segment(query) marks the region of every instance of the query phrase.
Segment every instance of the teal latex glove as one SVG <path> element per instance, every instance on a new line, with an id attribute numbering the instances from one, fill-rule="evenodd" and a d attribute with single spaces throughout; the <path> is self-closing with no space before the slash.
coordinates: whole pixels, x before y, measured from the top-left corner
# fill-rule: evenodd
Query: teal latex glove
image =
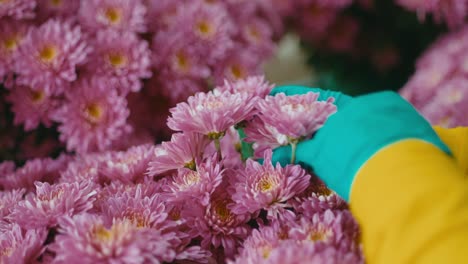
<path id="1" fill-rule="evenodd" d="M 450 155 L 450 150 L 440 139 L 427 121 L 406 101 L 394 92 L 387 91 L 370 94 L 353 98 L 338 92 L 326 91 L 316 88 L 310 88 L 294 86 L 276 87 L 271 93 L 272 95 L 282 92 L 288 95 L 299 94 L 310 92 L 320 92 L 320 100 L 325 100 L 330 96 L 337 98 L 336 103 L 339 110 L 329 118 L 321 129 L 317 132 L 313 138 L 299 143 L 296 150 L 296 162 L 304 167 L 310 167 L 327 185 L 344 199 L 348 201 L 353 180 L 360 167 L 374 154 L 382 148 L 388 145 L 404 139 L 419 139 L 433 144 Z M 291 146 L 286 146 L 275 149 L 273 155 L 273 162 L 280 162 L 283 166 L 290 162 L 291 152 Z"/>

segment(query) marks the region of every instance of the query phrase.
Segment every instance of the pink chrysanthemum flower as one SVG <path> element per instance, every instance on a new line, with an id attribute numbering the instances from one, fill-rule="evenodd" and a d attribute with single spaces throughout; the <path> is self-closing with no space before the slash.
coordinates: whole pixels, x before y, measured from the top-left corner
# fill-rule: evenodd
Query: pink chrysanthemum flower
<path id="1" fill-rule="evenodd" d="M 176 258 L 176 249 L 182 242 L 176 231 L 174 222 L 168 220 L 168 213 L 160 195 L 144 196 L 142 187 L 138 184 L 135 194 L 123 193 L 117 196 L 109 198 L 103 205 L 102 203 L 104 218 L 108 223 L 116 220 L 129 221 L 136 227 L 146 231 L 145 238 L 149 247 L 153 248 L 152 254 L 160 261 L 171 262 Z M 153 243 L 155 245 L 149 245 Z"/>
<path id="2" fill-rule="evenodd" d="M 9 217 L 25 229 L 33 228 L 48 227 L 48 228 L 56 226 L 61 217 L 71 216 L 85 212 L 91 209 L 97 193 L 94 184 L 90 182 L 72 183 L 63 183 L 51 185 L 47 183 L 36 182 L 36 193 L 27 195 L 24 201 L 20 202 Z"/>
<path id="3" fill-rule="evenodd" d="M 94 48 L 91 54 L 89 63 L 86 66 L 89 72 L 100 76 L 104 76 L 116 82 L 122 94 L 126 94 L 130 91 L 136 92 L 140 90 L 142 86 L 140 79 L 151 77 L 150 64 L 150 52 L 147 42 L 138 38 L 137 35 L 131 32 L 120 32 L 112 30 L 98 32 L 93 44 Z"/>
<path id="4" fill-rule="evenodd" d="M 302 213 L 305 217 L 312 218 L 313 214 L 325 212 L 327 210 L 342 210 L 347 208 L 346 202 L 335 193 L 331 193 L 328 195 L 313 193 L 308 197 L 301 199 L 296 200 L 296 202 L 299 202 L 297 206 L 294 207 L 297 213 Z"/>
<path id="5" fill-rule="evenodd" d="M 202 206 L 195 204 L 184 215 L 188 222 L 188 224 L 191 228 L 190 233 L 195 237 L 199 236 L 201 239 L 201 244 L 202 248 L 208 249 L 212 247 L 217 248 L 223 247 L 226 258 L 233 257 L 242 241 L 249 235 L 251 229 L 247 224 L 249 217 L 244 214 L 235 214 L 228 206 L 232 201 L 228 198 L 226 194 L 215 193 L 207 206 Z"/>
<path id="6" fill-rule="evenodd" d="M 31 229 L 24 231 L 16 224 L 12 224 L 8 230 L 0 233 L 0 263 L 12 263 L 16 264 L 25 263 L 36 263 L 37 260 L 45 250 L 44 244 L 47 234 L 47 230 L 43 229 L 39 229 L 37 230 Z"/>
<path id="7" fill-rule="evenodd" d="M 9 16 L 15 19 L 26 19 L 33 18 L 35 14 L 34 13 L 34 9 L 36 6 L 36 0 L 7 0 L 9 1 L 4 1 L 0 2 L 0 18 L 4 17 L 5 16 Z"/>
<path id="8" fill-rule="evenodd" d="M 124 0 L 88 0 L 82 2 L 78 14 L 80 23 L 84 26 L 86 30 L 94 32 L 104 29 L 112 29 L 122 31 L 128 31 L 141 33 L 146 31 L 145 19 L 146 9 L 141 0 L 132 1 Z"/>
<path id="9" fill-rule="evenodd" d="M 291 228 L 289 235 L 290 239 L 307 243 L 329 245 L 341 251 L 348 252 L 359 252 L 360 249 L 357 243 L 359 239 L 359 229 L 357 223 L 352 216 L 350 212 L 346 210 L 342 211 L 334 211 L 328 210 L 323 213 L 316 213 L 310 218 L 304 217 L 299 220 L 298 226 Z"/>
<path id="10" fill-rule="evenodd" d="M 59 175 L 59 171 L 63 169 L 65 161 L 60 159 L 56 160 L 53 160 L 49 158 L 45 158 L 43 159 L 36 159 L 28 160 L 22 168 L 17 168 L 14 172 L 4 175 L 0 175 L 0 184 L 5 190 L 9 190 L 25 188 L 29 191 L 34 191 L 35 189 L 34 183 L 35 181 L 54 183 L 58 179 Z"/>
<path id="11" fill-rule="evenodd" d="M 275 168 L 271 162 L 272 153 L 271 150 L 265 153 L 263 165 L 250 159 L 247 162 L 245 170 L 238 173 L 236 178 L 232 179 L 233 192 L 232 199 L 234 203 L 232 207 L 233 212 L 238 214 L 255 213 L 262 209 L 268 210 L 269 217 L 276 218 L 278 211 L 287 206 L 286 202 L 297 194 L 301 193 L 308 187 L 310 179 L 310 175 L 305 172 L 299 165 L 289 165 L 284 168 L 278 163 Z"/>
<path id="12" fill-rule="evenodd" d="M 42 0 L 38 1 L 36 18 L 40 20 L 40 21 L 44 21 L 52 17 L 68 18 L 73 17 L 77 14 L 78 9 L 80 5 L 80 1 L 78 0 Z"/>
<path id="13" fill-rule="evenodd" d="M 77 155 L 73 160 L 69 162 L 64 170 L 60 172 L 60 182 L 66 183 L 70 183 L 87 181 L 91 181 L 95 183 L 101 184 L 108 183 L 109 179 L 101 174 L 99 172 L 99 168 L 106 162 L 102 153 L 97 154 L 93 153 L 94 154 L 89 154 Z"/>
<path id="14" fill-rule="evenodd" d="M 351 53 L 355 50 L 356 46 L 356 41 L 359 31 L 360 27 L 357 19 L 351 16 L 344 16 L 344 15 L 337 18 L 334 22 L 327 30 L 326 38 L 324 48 L 333 52 L 342 53 Z"/>
<path id="15" fill-rule="evenodd" d="M 172 26 L 175 22 L 181 1 L 169 0 L 146 0 L 145 3 L 147 7 L 147 15 L 146 17 L 148 21 L 147 23 L 150 32 L 159 32 Z"/>
<path id="16" fill-rule="evenodd" d="M 259 112 L 264 113 L 260 117 L 265 123 L 276 128 L 281 133 L 292 139 L 299 139 L 305 137 L 309 137 L 322 126 L 328 117 L 336 111 L 336 107 L 333 103 L 334 99 L 330 97 L 327 101 L 317 101 L 319 94 L 317 93 L 310 92 L 303 95 L 286 96 L 285 94 L 281 93 L 274 96 L 267 96 L 265 100 L 260 100 L 258 103 Z"/>
<path id="17" fill-rule="evenodd" d="M 74 26 L 70 23 L 52 19 L 37 28 L 31 29 L 20 48 L 18 58 L 16 62 L 16 72 L 33 87 L 42 87 L 52 92 L 61 92 L 67 86 L 69 82 L 75 81 L 77 77 L 75 70 L 76 66 L 83 64 L 90 50 L 84 41 L 79 26 Z"/>
<path id="18" fill-rule="evenodd" d="M 177 175 L 175 175 L 163 186 L 163 190 L 169 194 L 169 200 L 182 202 L 190 200 L 197 200 L 203 205 L 208 205 L 211 195 L 220 184 L 223 178 L 223 171 L 219 163 L 216 154 L 211 158 L 206 159 L 202 162 L 196 162 L 196 170 L 184 169 L 179 169 Z"/>
<path id="19" fill-rule="evenodd" d="M 144 197 L 151 197 L 157 194 L 160 195 L 162 182 L 156 182 L 152 180 L 149 180 L 142 183 L 136 184 L 124 184 L 119 181 L 115 181 L 108 183 L 99 190 L 93 209 L 90 212 L 102 215 L 104 211 L 106 211 L 108 207 L 108 201 L 111 199 L 120 197 L 125 196 L 135 197 L 139 196 Z M 110 219 L 104 219 L 107 220 L 112 220 Z"/>
<path id="20" fill-rule="evenodd" d="M 458 67 L 451 60 L 450 56 L 445 56 L 440 53 L 437 64 L 435 60 L 430 63 L 427 62 L 420 66 L 418 65 L 415 73 L 400 91 L 401 95 L 411 102 L 418 109 L 427 104 L 436 93 L 439 86 L 451 78 L 452 73 L 456 72 L 455 68 Z"/>
<path id="21" fill-rule="evenodd" d="M 27 33 L 28 28 L 26 24 L 21 22 L 7 19 L 1 19 L 0 22 L 0 83 L 5 75 L 11 74 L 14 70 L 14 63 L 18 55 L 19 47 L 23 42 Z"/>
<path id="22" fill-rule="evenodd" d="M 159 194 L 157 193 L 147 196 L 148 194 L 143 185 L 139 184 L 132 188 L 131 191 L 126 190 L 122 190 L 113 196 L 108 197 L 107 201 L 102 204 L 101 203 L 103 214 L 106 220 L 110 220 L 111 223 L 113 219 L 126 219 L 132 222 L 135 226 L 139 227 L 156 228 L 162 231 L 173 227 L 171 223 L 167 221 L 168 215 L 164 202 Z"/>
<path id="23" fill-rule="evenodd" d="M 468 102 L 468 78 L 464 77 L 454 77 L 438 87 L 438 89 L 434 97 L 430 102 L 422 107 L 420 111 L 431 123 L 438 126 L 447 127 L 465 126 L 468 125 L 468 121 L 466 117 L 468 110 L 466 106 Z"/>
<path id="24" fill-rule="evenodd" d="M 270 226 L 262 226 L 258 229 L 253 230 L 251 234 L 244 242 L 240 251 L 240 253 L 233 261 L 227 262 L 230 264 L 251 264 L 262 263 L 268 259 L 271 254 L 271 252 L 287 239 L 288 239 L 288 233 L 278 222 L 274 221 Z M 296 223 L 287 223 L 293 225 Z"/>
<path id="25" fill-rule="evenodd" d="M 193 132 L 197 132 L 206 135 L 210 138 L 214 139 L 222 137 L 228 128 L 250 117 L 254 112 L 254 106 L 257 100 L 247 100 L 249 96 L 243 93 L 232 94 L 228 92 L 211 91 L 207 93 L 199 93 L 188 98 L 188 102 L 179 103 L 176 107 L 169 109 L 172 115 L 168 120 L 168 127 L 176 131 Z"/>
<path id="26" fill-rule="evenodd" d="M 232 37 L 235 32 L 235 28 L 232 20 L 223 4 L 219 3 L 208 3 L 202 0 L 196 0 L 180 5 L 173 27 L 168 30 L 182 32 L 187 39 L 194 40 L 192 45 L 197 46 L 205 51 L 204 55 L 207 61 L 214 62 L 224 57 L 226 52 L 232 47 Z"/>
<path id="27" fill-rule="evenodd" d="M 128 220 L 115 220 L 112 224 L 107 224 L 99 217 L 95 215 L 86 214 L 82 214 L 71 218 L 67 217 L 59 221 L 60 229 L 54 243 L 48 248 L 56 254 L 54 261 L 56 263 L 123 263 L 127 262 L 142 263 L 151 259 L 148 252 L 143 251 L 146 242 L 140 231 Z"/>
<path id="28" fill-rule="evenodd" d="M 213 73 L 214 75 L 215 83 L 218 85 L 222 85 L 226 79 L 230 81 L 235 81 L 245 79 L 249 76 L 253 75 L 257 75 L 261 73 L 261 70 L 258 56 L 252 51 L 247 50 L 243 47 L 235 47 L 232 52 L 229 53 L 229 55 L 224 57 L 216 66 Z"/>
<path id="29" fill-rule="evenodd" d="M 196 169 L 196 165 L 195 161 L 202 158 L 202 155 L 206 147 L 210 142 L 206 136 L 196 133 L 192 133 L 179 133 L 173 134 L 170 142 L 164 142 L 154 150 L 154 159 L 149 163 L 148 174 L 151 175 L 158 175 L 167 171 L 182 168 L 188 168 L 194 170 Z"/>
<path id="30" fill-rule="evenodd" d="M 13 173 L 15 169 L 15 163 L 12 161 L 3 161 L 1 162 L 0 163 L 0 176 L 7 175 L 5 174 Z"/>
<path id="31" fill-rule="evenodd" d="M 297 9 L 297 2 L 288 1 L 280 0 L 271 0 L 271 5 L 277 15 L 278 14 L 280 17 L 285 18 L 292 16 L 296 11 Z"/>
<path id="32" fill-rule="evenodd" d="M 275 44 L 273 41 L 273 30 L 267 21 L 257 17 L 253 17 L 246 21 L 241 21 L 241 36 L 244 42 L 247 43 L 247 46 L 254 51 L 261 58 L 269 58 L 272 54 L 275 48 Z"/>
<path id="33" fill-rule="evenodd" d="M 231 81 L 225 80 L 224 85 L 217 87 L 220 91 L 228 91 L 232 93 L 245 93 L 249 94 L 253 97 L 256 96 L 262 98 L 264 98 L 270 93 L 274 86 L 266 81 L 264 76 L 252 76 L 245 79 L 241 79 L 236 81 Z"/>
<path id="34" fill-rule="evenodd" d="M 298 32 L 304 39 L 308 41 L 315 42 L 320 41 L 326 34 L 327 29 L 331 26 L 336 19 L 339 9 L 327 6 L 323 6 L 316 3 L 312 3 L 308 1 L 310 3 L 303 4 L 297 8 L 298 12 L 294 17 Z"/>
<path id="35" fill-rule="evenodd" d="M 264 156 L 264 152 L 270 149 L 276 148 L 280 146 L 284 146 L 289 144 L 289 140 L 287 136 L 283 134 L 278 132 L 276 128 L 267 124 L 260 118 L 257 116 L 249 121 L 244 129 L 246 136 L 244 139 L 245 142 L 253 143 L 254 153 L 254 157 L 260 158 Z"/>
<path id="36" fill-rule="evenodd" d="M 12 104 L 12 111 L 14 114 L 14 124 L 19 125 L 23 124 L 25 132 L 36 128 L 42 123 L 45 127 L 50 127 L 52 123 L 50 119 L 50 113 L 54 111 L 57 106 L 59 101 L 53 97 L 46 89 L 31 89 L 30 87 L 22 85 L 18 85 L 12 89 L 6 99 Z"/>
<path id="37" fill-rule="evenodd" d="M 105 79 L 93 77 L 89 79 L 84 78 L 75 83 L 73 89 L 69 91 L 65 94 L 66 100 L 63 106 L 57 110 L 53 117 L 54 120 L 60 123 L 58 130 L 60 133 L 60 140 L 67 143 L 67 150 L 75 150 L 81 153 L 92 151 L 100 151 L 110 149 L 113 143 L 130 130 L 130 128 L 126 122 L 129 112 L 125 98 L 118 95 L 116 90 L 109 86 Z"/>
<path id="38" fill-rule="evenodd" d="M 316 176 L 312 175 L 309 187 L 302 193 L 295 196 L 293 200 L 290 201 L 290 203 L 293 207 L 296 213 L 304 215 L 306 217 L 312 218 L 312 215 L 316 213 L 323 212 L 329 209 L 332 210 L 344 210 L 348 208 L 347 203 L 334 192 L 329 189 L 322 180 L 321 180 Z"/>
<path id="39" fill-rule="evenodd" d="M 173 75 L 179 77 L 193 78 L 197 79 L 204 78 L 208 78 L 211 72 L 206 57 L 203 53 L 206 52 L 207 47 L 200 48 L 193 44 L 194 40 L 190 40 L 188 36 L 179 31 L 175 32 L 169 31 L 163 31 L 155 35 L 152 43 L 154 52 L 153 57 L 153 63 L 159 71 L 170 71 L 163 75 Z"/>
<path id="40" fill-rule="evenodd" d="M 466 21 L 468 14 L 468 8 L 467 4 L 465 0 L 431 0 L 433 1 L 425 0 L 397 0 L 396 2 L 407 9 L 413 11 L 417 12 L 418 17 L 423 21 L 426 14 L 431 13 L 434 17 L 436 21 L 440 23 L 445 22 L 450 28 L 454 28 L 463 25 Z"/>
<path id="41" fill-rule="evenodd" d="M 239 131 L 234 127 L 232 127 L 227 130 L 225 135 L 220 142 L 220 151 L 222 155 L 222 165 L 226 168 L 234 169 L 235 168 L 239 168 L 244 166 L 241 153 L 242 152 L 241 139 L 240 141 Z M 212 155 L 217 151 L 215 144 L 209 144 L 205 150 L 205 157 Z"/>
<path id="42" fill-rule="evenodd" d="M 166 206 L 165 198 L 158 193 L 152 191 L 147 188 L 152 182 L 138 185 L 132 188 L 118 191 L 113 195 L 108 195 L 107 199 L 103 200 L 100 206 L 104 216 L 105 223 L 109 223 L 116 220 L 129 221 L 142 232 L 142 236 L 145 240 L 145 244 L 144 249 L 151 253 L 152 257 L 162 262 L 171 262 L 175 260 L 196 260 L 201 261 L 207 257 L 207 252 L 198 246 L 191 246 L 191 237 L 185 232 L 182 221 L 174 221 L 170 211 L 170 207 Z"/>
<path id="43" fill-rule="evenodd" d="M 153 87 L 158 89 L 156 92 L 163 96 L 163 98 L 168 98 L 172 106 L 182 101 L 186 101 L 189 96 L 193 96 L 198 92 L 203 92 L 207 90 L 207 85 L 205 81 L 201 79 L 197 78 L 186 77 L 180 76 L 176 73 L 169 70 L 165 69 L 154 79 L 159 85 Z"/>
<path id="44" fill-rule="evenodd" d="M 152 145 L 142 145 L 138 146 L 134 146 L 125 151 L 107 153 L 102 156 L 104 160 L 99 168 L 100 173 L 111 180 L 118 180 L 126 184 L 141 182 L 143 182 L 146 178 L 145 174 L 148 168 L 148 165 L 151 159 L 154 149 Z"/>
<path id="45" fill-rule="evenodd" d="M 331 264 L 339 264 L 343 263 L 352 264 L 360 264 L 364 263 L 363 259 L 358 255 L 352 252 L 344 252 L 332 247 L 320 248 L 322 247 L 309 243 L 297 243 L 296 241 L 288 240 L 280 245 L 271 252 L 268 258 L 264 263 L 267 264 L 299 264 L 303 263 L 320 264 L 324 263 Z"/>
<path id="46" fill-rule="evenodd" d="M 462 115 L 466 112 L 464 107 L 460 108 L 468 95 L 465 91 L 466 75 L 468 72 L 468 66 L 465 61 L 468 56 L 468 26 L 458 31 L 450 33 L 440 38 L 427 50 L 423 54 L 418 60 L 416 64 L 416 71 L 404 87 L 400 90 L 401 94 L 417 108 L 432 123 L 451 127 L 466 124 L 466 120 Z M 459 118 L 454 116 L 459 113 Z"/>
<path id="47" fill-rule="evenodd" d="M 11 214 L 11 213 L 15 207 L 18 203 L 18 202 L 22 200 L 25 193 L 25 189 L 15 189 L 17 190 L 5 191 L 0 192 L 0 220 L 5 220 L 5 216 L 6 217 Z"/>

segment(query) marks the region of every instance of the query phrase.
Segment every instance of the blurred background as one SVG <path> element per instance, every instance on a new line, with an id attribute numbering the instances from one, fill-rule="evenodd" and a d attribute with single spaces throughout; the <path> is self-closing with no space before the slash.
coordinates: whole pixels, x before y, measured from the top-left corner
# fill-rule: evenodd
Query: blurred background
<path id="1" fill-rule="evenodd" d="M 353 95 L 387 89 L 398 91 L 434 124 L 450 127 L 468 125 L 467 115 L 468 31 L 465 27 L 468 5 L 468 0 L 164 0 L 91 0 L 87 1 L 33 0 L 0 1 L 0 159 L 22 162 L 30 158 L 56 156 L 60 153 L 84 153 L 125 149 L 134 145 L 159 142 L 168 139 L 171 133 L 165 124 L 170 108 L 199 91 L 208 91 L 227 81 L 234 81 L 255 75 L 263 75 L 273 84 L 299 84 L 341 91 Z"/>

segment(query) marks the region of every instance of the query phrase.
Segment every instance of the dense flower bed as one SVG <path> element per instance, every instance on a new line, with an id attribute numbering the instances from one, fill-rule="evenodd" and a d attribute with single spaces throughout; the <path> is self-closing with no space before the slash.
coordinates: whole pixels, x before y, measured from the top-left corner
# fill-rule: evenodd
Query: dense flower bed
<path id="1" fill-rule="evenodd" d="M 2 117 L 1 142 L 12 141 L 18 143 L 10 147 L 15 152 L 8 157 L 21 160 L 37 156 L 47 156 L 63 144 L 69 152 L 82 153 L 125 148 L 133 145 L 151 142 L 169 136 L 165 121 L 168 108 L 198 91 L 207 91 L 227 80 L 242 79 L 252 74 L 260 73 L 261 65 L 274 51 L 274 39 L 280 35 L 282 28 L 280 15 L 263 0 L 248 1 L 160 0 L 129 0 L 53 1 L 16 0 L 0 2 L 0 81 L 7 90 L 2 90 Z M 29 142 L 30 147 L 21 146 L 22 142 Z"/>
<path id="2" fill-rule="evenodd" d="M 72 156 L 62 155 L 56 159 L 31 159 L 17 169 L 11 161 L 0 164 L 1 207 L 0 236 L 2 262 L 55 263 L 151 263 L 190 261 L 201 263 L 363 263 L 359 239 L 359 227 L 348 210 L 345 202 L 330 190 L 315 176 L 298 165 L 280 166 L 271 162 L 272 152 L 271 147 L 296 143 L 310 137 L 337 110 L 332 97 L 325 101 L 317 101 L 318 94 L 312 93 L 287 97 L 283 94 L 266 96 L 273 87 L 261 77 L 253 77 L 236 82 L 226 82 L 208 93 L 200 92 L 173 107 L 168 122 L 170 128 L 177 131 L 170 140 L 159 145 L 145 144 L 132 147 L 125 151 L 110 151 Z M 247 137 L 256 141 L 253 145 L 256 155 L 263 158 L 261 163 L 252 157 L 248 158 L 240 152 L 241 142 L 236 127 L 244 127 Z"/>

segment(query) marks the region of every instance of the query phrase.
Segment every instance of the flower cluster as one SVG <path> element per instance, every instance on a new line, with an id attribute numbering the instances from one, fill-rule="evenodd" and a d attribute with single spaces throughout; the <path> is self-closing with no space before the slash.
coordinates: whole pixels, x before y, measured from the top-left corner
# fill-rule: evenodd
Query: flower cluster
<path id="1" fill-rule="evenodd" d="M 468 89 L 466 73 L 468 72 L 468 66 L 465 61 L 468 55 L 467 51 L 468 43 L 468 27 L 465 26 L 458 31 L 446 34 L 439 39 L 420 57 L 416 63 L 416 70 L 414 74 L 402 89 L 401 94 L 408 100 L 433 124 L 446 127 L 464 126 L 468 125 L 468 121 L 466 117 L 468 97 Z"/>
<path id="2" fill-rule="evenodd" d="M 397 3 L 409 10 L 417 12 L 418 16 L 423 20 L 427 14 L 432 14 L 435 20 L 440 23 L 445 22 L 449 27 L 453 28 L 461 26 L 465 23 L 468 16 L 468 2 L 465 0 L 446 0 L 424 1 L 400 0 L 396 0 Z"/>
<path id="3" fill-rule="evenodd" d="M 99 151 L 124 149 L 133 145 L 149 143 L 166 138 L 165 120 L 157 117 L 166 116 L 169 107 L 199 91 L 206 91 L 223 82 L 225 78 L 232 80 L 243 79 L 249 75 L 259 73 L 261 64 L 272 54 L 275 46 L 274 39 L 280 35 L 281 17 L 262 0 L 247 1 L 163 0 L 83 0 L 63 1 L 14 0 L 0 2 L 0 84 L 6 88 L 1 90 L 14 116 L 10 122 L 35 136 L 45 139 L 43 129 L 49 132 L 53 141 L 37 147 L 44 156 L 51 155 L 47 151 L 58 145 L 57 138 L 69 152 L 85 153 Z"/>
<path id="4" fill-rule="evenodd" d="M 172 108 L 168 122 L 169 126 L 177 131 L 170 140 L 157 145 L 143 144 L 119 151 L 115 150 L 75 155 L 63 155 L 56 159 L 45 158 L 31 160 L 17 169 L 12 162 L 0 162 L 0 246 L 0 262 L 43 263 L 318 263 L 364 263 L 359 240 L 359 228 L 342 199 L 332 192 L 316 177 L 298 165 L 272 164 L 272 148 L 264 148 L 262 164 L 253 158 L 242 157 L 239 146 L 243 143 L 235 128 L 258 126 L 256 120 L 265 119 L 269 126 L 285 136 L 297 140 L 309 137 L 336 109 L 332 98 L 319 103 L 315 92 L 287 98 L 282 94 L 266 96 L 273 87 L 261 77 L 252 77 L 238 82 L 227 81 L 210 92 L 200 92 Z M 98 121 L 116 113 L 100 111 L 107 108 L 102 104 L 118 104 L 117 95 L 106 97 L 97 92 L 82 97 L 94 99 L 95 106 L 84 105 L 89 113 L 86 119 L 90 128 Z M 271 102 L 285 111 L 276 111 L 269 121 L 261 113 Z M 66 100 L 70 100 L 68 112 L 79 108 L 80 101 L 71 95 L 76 91 L 66 91 Z M 291 135 L 281 124 L 293 124 L 304 129 L 297 135 Z M 86 84 L 75 93 L 86 91 L 90 85 Z M 103 144 L 108 139 L 102 138 L 92 144 Z M 77 133 L 75 128 L 65 133 Z"/>

